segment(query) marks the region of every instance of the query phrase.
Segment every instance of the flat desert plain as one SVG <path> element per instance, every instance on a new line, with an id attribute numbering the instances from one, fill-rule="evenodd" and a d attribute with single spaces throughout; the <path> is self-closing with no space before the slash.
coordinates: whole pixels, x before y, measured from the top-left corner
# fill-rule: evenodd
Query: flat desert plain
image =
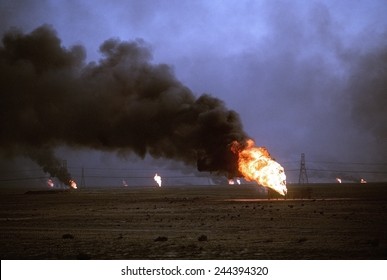
<path id="1" fill-rule="evenodd" d="M 0 204 L 0 259 L 387 259 L 387 183 L 370 183 L 365 184 L 333 184 L 289 185 L 286 199 L 271 193 L 267 195 L 259 187 L 246 185 L 163 187 L 87 188 L 69 191 L 55 190 L 1 189 Z"/>

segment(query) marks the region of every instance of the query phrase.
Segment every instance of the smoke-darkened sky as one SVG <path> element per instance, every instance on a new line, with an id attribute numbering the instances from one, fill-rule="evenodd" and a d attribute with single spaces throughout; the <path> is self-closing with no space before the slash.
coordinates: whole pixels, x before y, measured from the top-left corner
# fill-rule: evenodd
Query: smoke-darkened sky
<path id="1" fill-rule="evenodd" d="M 209 114 L 209 120 L 221 123 L 228 116 L 236 121 L 224 133 L 233 139 L 239 137 L 239 120 L 233 111 L 238 113 L 245 134 L 255 139 L 257 145 L 265 146 L 276 160 L 290 170 L 297 168 L 301 153 L 305 153 L 310 167 L 335 171 L 342 162 L 341 169 L 375 172 L 361 174 L 372 180 L 386 179 L 387 173 L 387 159 L 387 21 L 385 14 L 387 5 L 385 1 L 151 1 L 8 1 L 0 0 L 0 34 L 2 38 L 7 34 L 27 35 L 41 27 L 55 38 L 66 54 L 65 77 L 54 77 L 55 85 L 69 78 L 72 82 L 62 86 L 62 91 L 67 92 L 78 86 L 103 89 L 99 82 L 106 78 L 104 70 L 110 67 L 113 59 L 132 46 L 141 61 L 161 85 L 175 89 L 163 101 L 175 100 L 168 112 L 182 110 L 186 104 L 200 104 L 200 96 L 207 98 L 207 93 L 220 105 L 215 114 Z M 79 131 L 67 137 L 63 144 L 72 145 L 72 138 L 81 137 L 83 145 L 93 150 L 77 150 L 62 148 L 55 152 L 67 157 L 69 164 L 79 166 L 85 164 L 96 165 L 132 166 L 133 155 L 122 153 L 123 146 L 118 135 L 113 137 L 109 129 L 126 127 L 122 122 L 110 128 L 112 120 L 94 123 L 90 115 L 75 112 L 83 119 L 67 122 L 85 126 L 84 135 L 96 125 L 104 124 L 106 130 L 99 130 L 95 143 L 88 143 Z M 88 102 L 94 115 L 112 112 L 120 99 L 110 100 L 106 96 L 96 93 L 104 104 Z M 154 145 L 152 152 L 157 157 L 174 158 L 185 163 L 190 163 L 191 155 L 172 156 L 174 149 L 162 149 L 160 145 L 170 145 L 169 141 Z M 175 129 L 171 123 L 176 120 L 180 133 L 194 133 L 186 127 L 183 121 L 198 120 L 194 115 L 183 115 L 181 119 L 168 119 L 163 124 L 167 130 L 166 135 Z M 80 85 L 79 80 L 71 78 L 79 64 L 86 70 L 87 82 Z M 208 125 L 195 136 L 213 138 L 218 135 Z M 34 135 L 34 130 L 7 137 L 17 143 L 24 135 Z M 135 138 L 129 137 L 136 153 L 141 155 L 143 142 L 134 144 Z M 39 151 L 27 152 L 23 148 L 23 153 L 39 162 Z M 47 99 L 48 92 L 39 91 L 43 106 L 49 106 Z M 54 118 L 39 133 L 47 133 L 47 126 L 56 131 Z M 187 141 L 179 136 L 171 139 L 178 147 Z M 2 86 L 12 84 L 11 75 L 2 78 Z M 64 105 L 71 120 L 71 102 L 63 101 Z M 44 134 L 31 140 L 31 145 L 39 145 Z M 112 149 L 121 153 L 115 161 L 115 152 L 107 157 L 106 152 Z M 25 114 L 18 118 L 32 120 L 26 108 Z M 288 175 L 295 182 L 298 174 L 290 171 Z M 118 71 L 132 71 L 117 63 Z M 35 89 L 47 81 L 47 76 L 43 76 Z M 166 137 L 159 130 L 150 137 Z M 192 137 L 194 148 L 203 144 Z M 104 152 L 99 155 L 92 149 L 99 149 L 103 146 Z M 26 106 L 30 99 L 22 101 L 18 96 L 21 106 Z M 2 96 L 2 106 L 11 100 Z M 143 107 L 138 106 L 139 114 L 145 114 Z M 2 123 L 17 124 L 3 118 Z M 330 176 L 316 172 L 315 177 Z M 139 129 L 131 123 L 128 127 L 133 130 Z M 6 42 L 3 38 L 1 49 L 5 49 Z M 2 134 L 3 145 L 8 139 Z M 43 144 L 51 149 L 52 142 Z M 335 161 L 335 166 L 323 165 Z M 176 96 L 181 96 L 182 100 L 175 101 Z M 219 142 L 209 141 L 213 145 L 217 146 Z M 26 66 L 23 76 L 30 70 Z M 7 159 L 2 161 L 2 165 L 7 165 Z M 69 132 L 61 127 L 58 131 Z M 28 80 L 30 87 L 35 82 Z M 160 109 L 160 117 L 165 117 Z M 63 117 L 56 113 L 55 118 Z M 23 138 L 27 143 L 31 139 Z M 4 155 L 11 156 L 12 151 Z"/>

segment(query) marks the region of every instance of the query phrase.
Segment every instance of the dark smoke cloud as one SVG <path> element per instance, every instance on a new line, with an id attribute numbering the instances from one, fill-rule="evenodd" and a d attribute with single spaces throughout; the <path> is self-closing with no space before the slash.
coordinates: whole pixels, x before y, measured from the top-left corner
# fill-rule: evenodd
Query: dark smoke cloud
<path id="1" fill-rule="evenodd" d="M 85 63 L 86 50 L 80 45 L 64 48 L 52 27 L 44 25 L 27 34 L 14 30 L 6 33 L 3 37 L 0 49 L 0 131 L 0 151 L 9 156 L 24 155 L 35 161 L 47 172 L 67 183 L 71 175 L 61 165 L 61 161 L 55 157 L 53 150 L 58 146 L 84 147 L 127 154 L 133 152 L 143 158 L 147 153 L 156 158 L 166 158 L 181 161 L 190 165 L 197 165 L 199 170 L 214 171 L 231 176 L 237 173 L 235 156 L 230 150 L 229 145 L 233 140 L 241 141 L 247 138 L 237 113 L 226 108 L 222 101 L 206 94 L 197 97 L 186 87 L 176 79 L 170 66 L 163 64 L 153 64 L 150 50 L 144 42 L 140 40 L 129 42 L 112 39 L 106 41 L 99 47 L 102 57 L 98 63 Z"/>
<path id="2" fill-rule="evenodd" d="M 71 176 L 67 169 L 67 164 L 55 157 L 54 152 L 49 148 L 36 148 L 26 150 L 24 154 L 33 160 L 42 167 L 43 171 L 50 174 L 53 177 L 57 177 L 59 180 L 68 184 L 70 183 Z"/>
<path id="3" fill-rule="evenodd" d="M 359 58 L 354 65 L 352 71 L 349 84 L 349 91 L 352 97 L 352 114 L 357 123 L 366 131 L 369 131 L 380 139 L 385 142 L 387 139 L 387 57 L 387 46 L 383 46 L 359 56 Z"/>

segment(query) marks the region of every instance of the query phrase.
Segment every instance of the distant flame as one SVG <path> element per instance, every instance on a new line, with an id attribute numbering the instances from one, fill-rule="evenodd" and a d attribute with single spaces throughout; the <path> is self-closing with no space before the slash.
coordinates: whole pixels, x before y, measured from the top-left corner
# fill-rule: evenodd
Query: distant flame
<path id="1" fill-rule="evenodd" d="M 124 187 L 128 187 L 128 185 L 126 181 L 127 180 L 122 180 L 122 184 Z"/>
<path id="2" fill-rule="evenodd" d="M 70 187 L 73 189 L 77 189 L 77 185 L 75 181 L 71 179 L 70 178 L 69 183 Z"/>
<path id="3" fill-rule="evenodd" d="M 365 179 L 361 178 L 360 183 L 367 183 L 367 181 Z"/>
<path id="4" fill-rule="evenodd" d="M 235 183 L 239 185 L 241 184 L 241 183 L 240 179 L 235 179 L 237 180 L 231 179 L 229 179 L 228 182 L 229 185 L 234 185 Z"/>
<path id="5" fill-rule="evenodd" d="M 154 179 L 158 185 L 160 188 L 162 183 L 161 177 L 162 176 L 160 176 L 156 173 L 154 177 Z"/>
<path id="6" fill-rule="evenodd" d="M 336 180 L 338 183 L 342 183 L 342 180 L 340 178 L 336 178 Z"/>
<path id="7" fill-rule="evenodd" d="M 47 183 L 48 187 L 53 188 L 54 187 L 54 183 L 52 179 L 51 178 L 47 180 Z"/>
<path id="8" fill-rule="evenodd" d="M 269 152 L 263 147 L 257 147 L 252 139 L 248 139 L 245 147 L 240 143 L 235 141 L 232 143 L 231 150 L 238 155 L 238 169 L 247 181 L 254 181 L 263 186 L 268 187 L 276 191 L 282 195 L 286 195 L 287 191 L 286 184 L 286 175 L 282 166 L 271 158 Z"/>

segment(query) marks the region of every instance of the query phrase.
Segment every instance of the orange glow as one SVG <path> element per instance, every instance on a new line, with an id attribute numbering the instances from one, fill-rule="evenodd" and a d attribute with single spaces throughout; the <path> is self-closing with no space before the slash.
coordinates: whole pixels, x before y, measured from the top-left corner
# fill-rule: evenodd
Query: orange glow
<path id="1" fill-rule="evenodd" d="M 77 189 L 77 185 L 75 181 L 73 180 L 69 180 L 69 184 L 72 189 Z"/>
<path id="2" fill-rule="evenodd" d="M 286 184 L 286 176 L 283 167 L 278 163 L 272 159 L 266 148 L 256 146 L 253 140 L 249 139 L 246 143 L 246 146 L 235 141 L 231 144 L 231 150 L 238 155 L 238 169 L 247 181 L 254 181 L 263 186 L 274 190 L 282 195 L 286 195 L 287 191 Z"/>

